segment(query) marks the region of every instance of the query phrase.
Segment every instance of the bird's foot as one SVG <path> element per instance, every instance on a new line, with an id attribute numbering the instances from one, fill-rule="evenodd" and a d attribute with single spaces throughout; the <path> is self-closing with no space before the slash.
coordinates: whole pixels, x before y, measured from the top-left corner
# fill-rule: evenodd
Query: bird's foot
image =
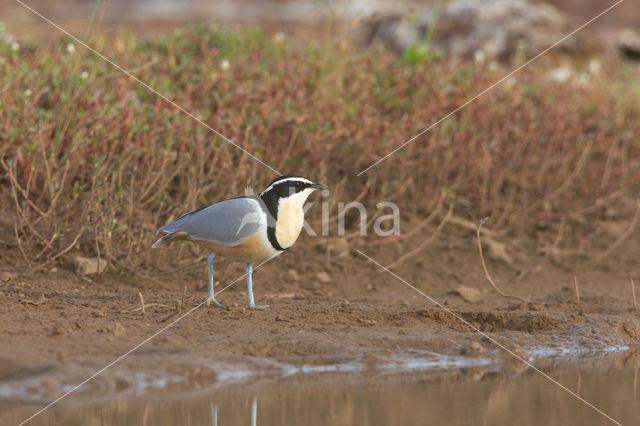
<path id="1" fill-rule="evenodd" d="M 213 295 L 210 295 L 207 299 L 205 303 L 205 304 L 208 308 L 212 302 L 214 306 L 219 308 L 226 309 L 225 306 L 221 304 L 217 301 Z"/>
<path id="2" fill-rule="evenodd" d="M 251 310 L 255 310 L 270 311 L 271 309 L 269 306 L 263 305 L 249 304 L 248 307 Z"/>

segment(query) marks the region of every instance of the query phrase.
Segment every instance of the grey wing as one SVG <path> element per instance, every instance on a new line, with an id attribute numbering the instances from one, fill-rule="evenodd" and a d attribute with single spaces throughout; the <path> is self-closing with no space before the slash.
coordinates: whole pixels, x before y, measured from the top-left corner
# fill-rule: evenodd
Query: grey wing
<path id="1" fill-rule="evenodd" d="M 258 231 L 262 223 L 266 223 L 266 217 L 258 201 L 252 198 L 236 198 L 217 203 L 201 209 L 195 210 L 184 215 L 159 229 L 160 232 L 171 234 L 178 232 L 184 232 L 194 239 L 215 243 L 227 246 L 236 246 L 244 239 Z"/>

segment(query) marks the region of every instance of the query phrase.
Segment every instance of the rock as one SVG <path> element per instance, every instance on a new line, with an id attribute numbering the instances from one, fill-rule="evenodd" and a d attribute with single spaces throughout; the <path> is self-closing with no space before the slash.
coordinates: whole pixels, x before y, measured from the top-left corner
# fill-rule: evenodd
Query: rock
<path id="1" fill-rule="evenodd" d="M 530 356 L 526 350 L 518 346 L 517 346 L 509 348 L 511 352 L 512 353 L 504 352 L 503 355 L 504 359 L 507 360 L 514 360 L 518 362 L 522 362 L 518 359 L 521 359 L 528 362 L 530 360 Z M 517 356 L 518 358 L 514 357 Z"/>
<path id="2" fill-rule="evenodd" d="M 99 310 L 95 309 L 91 311 L 91 316 L 94 318 L 101 318 L 105 316 L 105 313 Z"/>
<path id="3" fill-rule="evenodd" d="M 628 28 L 621 31 L 618 37 L 617 46 L 618 50 L 625 58 L 638 61 L 640 58 L 640 34 L 632 29 Z"/>
<path id="4" fill-rule="evenodd" d="M 51 331 L 51 335 L 54 336 L 64 336 L 66 335 L 66 331 L 64 327 L 60 325 L 54 325 Z"/>
<path id="5" fill-rule="evenodd" d="M 121 323 L 117 322 L 116 322 L 112 330 L 114 335 L 117 336 L 124 336 L 126 333 L 126 331 L 124 327 Z"/>
<path id="6" fill-rule="evenodd" d="M 417 14 L 417 19 L 408 19 L 397 13 L 373 17 L 364 23 L 356 37 L 362 45 L 368 45 L 377 39 L 388 49 L 400 57 L 417 42 L 431 37 L 427 49 L 438 56 L 443 56 L 470 59 L 479 58 L 506 61 L 518 54 L 530 52 L 538 52 L 556 42 L 568 32 L 567 18 L 560 10 L 551 5 L 523 0 L 493 0 L 489 2 L 482 2 L 474 0 L 453 0 L 442 5 L 425 9 Z M 575 49 L 577 42 L 575 37 L 562 44 L 564 49 Z"/>
<path id="7" fill-rule="evenodd" d="M 461 297 L 465 301 L 473 304 L 480 303 L 482 299 L 482 293 L 478 290 L 474 288 L 465 286 L 460 286 L 455 289 L 450 291 L 449 294 L 453 294 Z"/>
<path id="8" fill-rule="evenodd" d="M 488 248 L 488 254 L 491 258 L 502 261 L 507 265 L 513 267 L 514 263 L 513 257 L 509 253 L 509 247 L 504 243 L 500 242 L 489 236 L 486 235 L 482 237 L 482 244 Z"/>
<path id="9" fill-rule="evenodd" d="M 640 327 L 635 323 L 631 321 L 626 321 L 622 323 L 622 331 L 628 335 L 631 339 L 633 341 L 638 341 L 640 336 Z"/>
<path id="10" fill-rule="evenodd" d="M 530 356 L 527 351 L 516 345 L 508 348 L 510 352 L 502 350 L 499 352 L 503 362 L 502 369 L 505 374 L 517 375 L 529 368 Z"/>
<path id="11" fill-rule="evenodd" d="M 472 356 L 481 354 L 485 352 L 484 348 L 483 347 L 480 343 L 476 342 L 472 342 L 471 344 L 462 349 L 461 353 L 464 355 Z"/>
<path id="12" fill-rule="evenodd" d="M 322 283 L 330 283 L 331 281 L 331 279 L 329 275 L 325 272 L 319 272 L 316 276 L 317 280 L 321 282 Z"/>
<path id="13" fill-rule="evenodd" d="M 76 269 L 76 273 L 83 275 L 87 275 L 100 274 L 104 271 L 107 266 L 108 262 L 104 259 L 96 257 L 94 258 L 87 258 L 80 256 L 74 256 L 74 262 Z"/>
<path id="14" fill-rule="evenodd" d="M 299 277 L 299 276 L 298 272 L 294 269 L 289 269 L 287 272 L 287 278 L 291 281 L 298 281 Z"/>

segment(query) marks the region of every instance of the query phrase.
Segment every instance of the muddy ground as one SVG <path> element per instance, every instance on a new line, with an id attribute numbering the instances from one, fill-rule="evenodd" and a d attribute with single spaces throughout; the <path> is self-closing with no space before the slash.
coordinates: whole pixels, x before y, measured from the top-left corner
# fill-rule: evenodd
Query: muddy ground
<path id="1" fill-rule="evenodd" d="M 174 378 L 188 378 L 189 389 L 249 374 L 305 371 L 348 368 L 354 365 L 374 367 L 443 356 L 471 359 L 480 355 L 493 358 L 498 369 L 521 371 L 524 367 L 490 341 L 400 281 L 369 262 L 355 250 L 360 250 L 385 265 L 409 249 L 400 243 L 370 245 L 353 242 L 336 255 L 329 239 L 321 242 L 303 235 L 295 248 L 254 272 L 255 302 L 273 307 L 269 312 L 246 310 L 246 284 L 242 278 L 217 297 L 228 309 L 207 308 L 201 304 L 206 297 L 206 261 L 192 270 L 159 277 L 170 289 L 137 275 L 123 276 L 109 272 L 91 279 L 78 277 L 70 263 L 63 262 L 44 271 L 27 273 L 9 268 L 21 262 L 17 249 L 4 245 L 0 289 L 0 397 L 47 402 L 138 345 L 142 345 L 80 389 L 75 398 L 97 394 L 104 398 L 135 388 L 162 388 Z M 420 255 L 409 260 L 395 270 L 398 275 L 519 355 L 588 353 L 635 346 L 640 342 L 640 315 L 633 307 L 629 278 L 637 274 L 637 239 L 630 237 L 600 264 L 586 258 L 567 259 L 561 264 L 531 249 L 531 254 L 520 253 L 518 265 L 511 267 L 489 255 L 487 264 L 496 282 L 509 292 L 531 299 L 530 304 L 501 298 L 485 281 L 472 232 L 452 243 L 443 237 Z M 218 263 L 219 290 L 244 273 L 242 265 Z M 450 291 L 462 285 L 480 290 L 480 302 L 471 304 Z M 579 282 L 580 304 L 575 300 L 574 275 Z M 146 311 L 142 314 L 139 293 L 143 295 Z"/>

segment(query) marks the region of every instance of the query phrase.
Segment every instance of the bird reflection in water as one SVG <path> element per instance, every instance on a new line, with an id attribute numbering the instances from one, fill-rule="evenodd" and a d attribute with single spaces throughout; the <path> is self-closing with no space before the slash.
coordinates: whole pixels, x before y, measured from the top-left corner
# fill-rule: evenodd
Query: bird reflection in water
<path id="1" fill-rule="evenodd" d="M 257 422 L 257 397 L 254 396 L 252 399 L 251 408 L 251 426 L 256 426 Z M 211 406 L 211 410 L 212 426 L 218 426 L 218 405 L 212 402 Z"/>

